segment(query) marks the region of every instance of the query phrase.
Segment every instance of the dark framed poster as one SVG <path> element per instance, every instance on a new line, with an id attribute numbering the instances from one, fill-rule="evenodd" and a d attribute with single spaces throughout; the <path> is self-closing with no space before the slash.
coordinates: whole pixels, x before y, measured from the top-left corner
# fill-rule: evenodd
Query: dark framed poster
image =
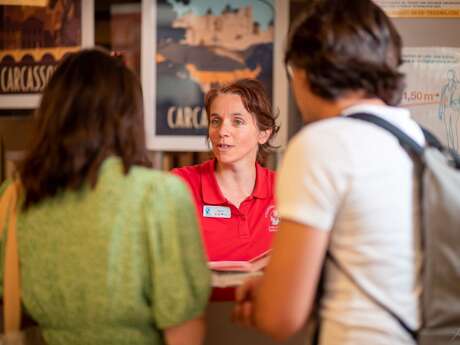
<path id="1" fill-rule="evenodd" d="M 0 108 L 16 109 L 21 108 L 25 109 L 37 107 L 40 99 L 40 95 L 59 62 L 66 54 L 94 44 L 94 13 L 93 0 L 65 0 L 15 1 L 9 0 L 4 2 L 0 0 Z"/>
<path id="2" fill-rule="evenodd" d="M 282 65 L 282 49 L 288 24 L 288 2 L 280 0 L 191 0 L 187 1 L 169 0 L 148 1 L 144 0 L 142 4 L 142 77 L 145 101 L 147 141 L 149 149 L 156 150 L 183 151 L 205 151 L 209 149 L 206 141 L 207 125 L 207 118 L 204 107 L 204 96 L 211 87 L 243 78 L 256 78 L 262 82 L 274 105 L 284 116 L 287 105 L 287 83 Z"/>

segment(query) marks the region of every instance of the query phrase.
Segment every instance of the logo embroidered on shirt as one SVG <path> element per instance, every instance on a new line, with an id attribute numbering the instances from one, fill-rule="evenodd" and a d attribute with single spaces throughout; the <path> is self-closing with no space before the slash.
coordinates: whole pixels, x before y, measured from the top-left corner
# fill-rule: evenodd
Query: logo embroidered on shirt
<path id="1" fill-rule="evenodd" d="M 269 231 L 277 231 L 278 229 L 278 225 L 280 221 L 276 207 L 274 205 L 270 205 L 266 210 L 265 213 L 265 217 L 270 219 Z"/>

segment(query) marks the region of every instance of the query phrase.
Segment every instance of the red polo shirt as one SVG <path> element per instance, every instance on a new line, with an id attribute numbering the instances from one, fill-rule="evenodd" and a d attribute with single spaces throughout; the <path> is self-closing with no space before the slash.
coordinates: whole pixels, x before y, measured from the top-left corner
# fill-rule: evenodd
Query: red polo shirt
<path id="1" fill-rule="evenodd" d="M 183 178 L 189 186 L 193 194 L 201 222 L 202 233 L 209 261 L 238 260 L 249 260 L 270 248 L 273 235 L 277 229 L 278 221 L 277 213 L 274 204 L 274 185 L 275 173 L 256 164 L 256 181 L 253 193 L 244 200 L 238 209 L 222 195 L 215 176 L 215 160 L 210 160 L 198 165 L 185 167 L 171 170 L 173 173 Z"/>

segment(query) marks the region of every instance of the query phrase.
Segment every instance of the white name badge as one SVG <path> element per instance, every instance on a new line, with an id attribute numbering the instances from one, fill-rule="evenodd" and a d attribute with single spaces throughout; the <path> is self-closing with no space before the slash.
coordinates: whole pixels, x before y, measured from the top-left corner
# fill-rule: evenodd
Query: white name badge
<path id="1" fill-rule="evenodd" d="M 204 205 L 203 208 L 203 215 L 204 217 L 217 218 L 231 218 L 231 212 L 230 207 L 220 206 L 216 206 Z"/>

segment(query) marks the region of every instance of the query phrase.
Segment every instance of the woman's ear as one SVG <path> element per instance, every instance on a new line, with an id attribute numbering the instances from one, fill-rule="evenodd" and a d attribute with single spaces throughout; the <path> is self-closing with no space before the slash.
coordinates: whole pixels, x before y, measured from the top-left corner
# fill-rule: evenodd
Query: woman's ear
<path id="1" fill-rule="evenodd" d="M 258 143 L 261 145 L 266 143 L 270 137 L 271 133 L 272 133 L 272 129 L 270 127 L 269 129 L 261 131 L 259 131 L 258 138 Z"/>

